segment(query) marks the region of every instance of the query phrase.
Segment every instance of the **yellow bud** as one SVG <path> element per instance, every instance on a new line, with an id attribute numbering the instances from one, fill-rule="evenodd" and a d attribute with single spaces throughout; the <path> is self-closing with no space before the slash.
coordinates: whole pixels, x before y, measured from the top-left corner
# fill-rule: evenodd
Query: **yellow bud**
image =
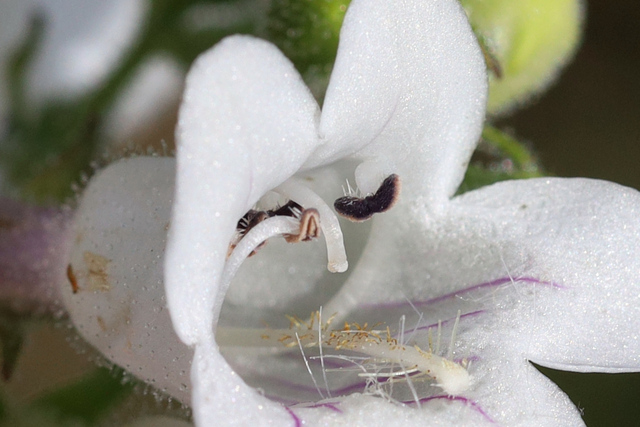
<path id="1" fill-rule="evenodd" d="M 488 113 L 494 115 L 503 113 L 522 103 L 547 87 L 572 57 L 579 43 L 584 12 L 582 0 L 460 0 L 477 35 L 489 54 L 496 59 L 503 75 L 499 78 L 495 72 L 490 73 L 490 87 L 488 105 Z"/>

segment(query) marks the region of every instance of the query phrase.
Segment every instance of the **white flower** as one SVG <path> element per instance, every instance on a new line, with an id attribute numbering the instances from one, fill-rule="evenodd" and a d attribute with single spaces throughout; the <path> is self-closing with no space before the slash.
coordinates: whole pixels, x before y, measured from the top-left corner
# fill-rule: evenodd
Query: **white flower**
<path id="1" fill-rule="evenodd" d="M 640 367 L 639 305 L 640 195 L 635 191 L 599 181 L 554 179 L 505 182 L 453 198 L 482 127 L 486 89 L 484 62 L 458 3 L 452 0 L 353 0 L 344 22 L 338 54 L 322 113 L 291 64 L 271 44 L 249 37 L 230 37 L 202 56 L 190 71 L 180 115 L 175 196 L 173 202 L 173 159 L 145 158 L 123 160 L 100 173 L 88 187 L 76 219 L 75 244 L 71 256 L 74 286 L 63 287 L 64 301 L 80 333 L 110 359 L 185 402 L 190 398 L 197 425 L 291 425 L 332 423 L 350 425 L 581 425 L 579 413 L 563 393 L 529 364 L 528 359 L 550 367 L 581 371 L 627 372 Z M 299 233 L 300 220 L 283 216 L 268 218 L 237 239 L 238 221 L 258 203 L 264 210 L 274 209 L 273 192 L 318 212 L 328 256 L 317 243 L 285 244 L 274 239 L 240 267 L 246 255 L 268 236 Z M 353 177 L 361 193 L 372 194 L 391 173 L 403 182 L 397 203 L 367 224 L 340 226 L 324 201 L 342 197 L 341 183 Z M 327 364 L 343 356 L 367 370 L 367 394 L 338 395 L 365 391 L 362 378 L 350 371 L 336 375 Z M 289 328 L 277 324 L 284 313 L 301 317 L 322 307 L 323 318 L 312 327 Z M 367 343 L 351 342 L 341 323 L 359 321 Z M 172 333 L 164 302 L 162 267 L 166 230 L 170 230 L 164 265 L 167 302 L 178 338 Z M 378 320 L 402 323 L 387 334 L 370 330 Z M 434 368 L 435 381 L 407 377 L 414 366 L 421 371 Z M 342 229 L 351 263 L 349 276 L 325 272 L 346 269 Z M 332 327 L 345 345 L 328 344 Z M 396 371 L 395 381 L 383 384 L 388 367 Z M 298 351 L 317 352 L 316 339 L 325 353 L 316 358 Z M 367 355 L 368 360 L 355 359 L 349 347 Z M 294 404 L 323 398 L 316 404 Z M 325 323 L 336 312 L 332 326 Z"/>

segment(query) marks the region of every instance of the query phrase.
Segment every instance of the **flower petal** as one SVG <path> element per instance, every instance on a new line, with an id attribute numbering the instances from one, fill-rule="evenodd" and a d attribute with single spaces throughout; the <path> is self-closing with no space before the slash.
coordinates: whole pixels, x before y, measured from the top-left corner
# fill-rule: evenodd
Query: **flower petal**
<path id="1" fill-rule="evenodd" d="M 525 274 L 564 286 L 562 293 L 539 295 L 531 313 L 506 320 L 504 327 L 511 328 L 520 335 L 520 345 L 526 345 L 527 358 L 545 366 L 581 372 L 622 372 L 636 370 L 640 367 L 640 267 L 640 194 L 635 190 L 602 181 L 583 179 L 539 179 L 501 184 L 461 197 L 458 203 L 475 205 L 481 214 L 484 209 L 491 209 L 500 241 L 510 244 L 519 253 L 512 260 L 521 259 L 520 265 L 510 265 L 513 274 Z"/>
<path id="2" fill-rule="evenodd" d="M 292 176 L 318 145 L 317 126 L 318 106 L 291 63 L 271 44 L 250 37 L 234 36 L 224 40 L 198 59 L 189 74 L 176 134 L 178 143 L 176 193 L 165 270 L 168 303 L 176 332 L 185 343 L 197 346 L 192 371 L 194 414 L 196 421 L 204 425 L 218 422 L 223 417 L 248 425 L 288 420 L 286 411 L 248 387 L 230 367 L 218 351 L 213 335 L 228 285 L 222 282 L 221 277 L 230 241 L 239 219 L 263 195 Z"/>
<path id="3" fill-rule="evenodd" d="M 80 334 L 107 358 L 158 389 L 168 393 L 185 403 L 189 403 L 189 372 L 193 351 L 183 344 L 174 333 L 165 299 L 163 281 L 163 257 L 172 201 L 175 170 L 175 159 L 141 157 L 121 160 L 101 171 L 94 177 L 85 191 L 75 217 L 75 225 L 68 270 L 69 281 L 62 281 L 60 293 L 70 317 Z"/>
<path id="4" fill-rule="evenodd" d="M 551 427 L 560 426 L 580 426 L 584 425 L 579 411 L 566 394 L 556 385 L 542 374 L 519 353 L 502 351 L 502 358 L 493 358 L 491 353 L 482 353 L 486 360 L 479 361 L 470 366 L 477 383 L 475 387 L 466 394 L 469 400 L 473 401 L 490 417 L 495 421 L 494 425 Z"/>
<path id="5" fill-rule="evenodd" d="M 534 367 L 529 361 L 529 355 L 545 337 L 536 334 L 537 318 L 554 317 L 547 313 L 547 301 L 564 297 L 566 289 L 547 282 L 536 281 L 532 278 L 511 278 L 507 276 L 490 282 L 479 283 L 457 291 L 454 295 L 443 295 L 431 301 L 413 301 L 414 306 L 421 312 L 449 311 L 450 315 L 457 310 L 462 310 L 454 340 L 453 351 L 457 359 L 468 359 L 469 365 L 468 370 L 472 377 L 472 387 L 462 394 L 497 425 L 520 426 L 578 426 L 583 424 L 579 411 L 563 391 Z M 444 322 L 451 323 L 451 318 L 444 318 Z M 562 329 L 563 325 L 556 325 L 556 329 Z M 448 341 L 450 333 L 443 337 Z M 563 343 L 557 342 L 559 348 Z"/>
<path id="6" fill-rule="evenodd" d="M 315 166 L 352 154 L 370 163 L 357 171 L 356 180 L 363 193 L 375 192 L 382 179 L 395 172 L 403 179 L 404 195 L 421 195 L 432 210 L 441 207 L 455 191 L 462 179 L 469 159 L 479 137 L 483 121 L 487 87 L 485 65 L 476 39 L 458 2 L 448 0 L 426 1 L 404 0 L 356 0 L 351 3 L 342 28 L 338 54 L 323 107 L 320 131 L 326 142 L 305 166 Z"/>
<path id="7" fill-rule="evenodd" d="M 187 344 L 194 344 L 201 338 L 211 336 L 226 290 L 220 288 L 220 277 L 230 241 L 238 220 L 261 196 L 293 175 L 318 143 L 316 127 L 317 104 L 290 62 L 272 44 L 246 36 L 234 36 L 224 40 L 198 59 L 189 74 L 176 134 L 178 142 L 176 194 L 166 266 L 168 303 L 179 335 Z"/>

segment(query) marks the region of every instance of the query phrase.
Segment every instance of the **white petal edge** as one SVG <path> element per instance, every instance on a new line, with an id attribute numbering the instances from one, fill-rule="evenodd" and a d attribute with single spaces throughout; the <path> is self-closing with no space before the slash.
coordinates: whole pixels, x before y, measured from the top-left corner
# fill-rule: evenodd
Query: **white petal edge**
<path id="1" fill-rule="evenodd" d="M 210 339 L 226 290 L 217 288 L 229 245 L 238 220 L 261 196 L 293 175 L 318 143 L 316 128 L 318 106 L 293 66 L 272 44 L 247 36 L 231 36 L 199 57 L 188 76 L 176 134 L 177 142 L 177 166 L 176 191 L 165 271 L 169 306 L 178 334 L 188 344 L 194 344 L 206 337 Z"/>

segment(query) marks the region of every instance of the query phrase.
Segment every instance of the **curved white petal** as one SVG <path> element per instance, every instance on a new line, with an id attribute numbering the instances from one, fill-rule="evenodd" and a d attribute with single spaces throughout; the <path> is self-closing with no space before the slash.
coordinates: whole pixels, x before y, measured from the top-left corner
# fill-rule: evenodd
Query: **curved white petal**
<path id="1" fill-rule="evenodd" d="M 318 144 L 316 125 L 318 106 L 291 63 L 272 44 L 250 37 L 234 36 L 224 40 L 197 60 L 188 77 L 176 135 L 178 144 L 176 192 L 165 271 L 168 303 L 177 333 L 185 343 L 197 346 L 192 373 L 194 389 L 193 405 L 197 422 L 207 424 L 223 415 L 257 425 L 262 420 L 287 416 L 284 409 L 272 403 L 247 386 L 231 369 L 217 350 L 213 334 L 228 286 L 221 279 L 229 244 L 238 220 L 259 198 L 294 174 Z"/>
<path id="2" fill-rule="evenodd" d="M 206 337 L 210 337 L 226 291 L 220 288 L 220 277 L 230 241 L 238 220 L 261 196 L 294 174 L 317 144 L 316 119 L 318 112 L 317 104 L 290 62 L 272 44 L 246 36 L 234 36 L 226 39 L 198 59 L 188 76 L 176 134 L 178 145 L 176 191 L 166 269 L 168 303 L 179 335 L 187 344 L 194 344 Z"/>
<path id="3" fill-rule="evenodd" d="M 562 390 L 534 367 L 521 353 L 501 350 L 500 358 L 494 356 L 491 351 L 482 353 L 483 360 L 472 363 L 471 368 L 477 382 L 476 387 L 467 393 L 468 398 L 474 401 L 490 417 L 499 425 L 518 427 L 536 426 L 543 427 L 555 427 L 584 426 L 579 410 Z M 475 341 L 475 345 L 481 345 L 480 341 Z M 490 349 L 496 351 L 495 347 Z"/>
<path id="4" fill-rule="evenodd" d="M 170 316 L 166 306 L 163 272 L 164 251 L 174 189 L 175 159 L 141 157 L 122 160 L 99 172 L 85 190 L 74 219 L 74 228 L 68 274 L 69 280 L 61 283 L 60 294 L 73 323 L 81 335 L 107 358 L 157 388 L 170 394 L 186 404 L 190 399 L 190 383 L 189 374 L 193 351 L 181 342 L 173 331 Z"/>
<path id="5" fill-rule="evenodd" d="M 583 179 L 539 179 L 499 184 L 462 196 L 455 204 L 473 206 L 476 213 L 464 222 L 468 225 L 489 210 L 499 242 L 517 251 L 510 268 L 514 274 L 533 276 L 563 286 L 562 291 L 538 296 L 532 312 L 508 319 L 503 327 L 519 331 L 514 345 L 524 346 L 528 358 L 543 365 L 573 371 L 623 372 L 640 368 L 640 273 L 640 192 L 603 181 Z"/>
<path id="6" fill-rule="evenodd" d="M 488 282 L 478 283 L 458 289 L 450 294 L 440 294 L 437 298 L 391 303 L 387 302 L 367 307 L 365 314 L 369 316 L 384 312 L 388 316 L 393 313 L 406 315 L 404 336 L 412 336 L 419 345 L 440 348 L 442 353 L 451 351 L 456 360 L 467 360 L 469 372 L 472 378 L 471 387 L 455 398 L 460 406 L 471 407 L 494 425 L 515 426 L 574 426 L 583 425 L 579 412 L 567 396 L 552 382 L 534 368 L 529 361 L 529 355 L 537 346 L 540 336 L 530 333 L 536 329 L 535 318 L 547 316 L 544 301 L 561 297 L 566 290 L 531 278 L 511 278 L 507 276 Z M 444 399 L 443 392 L 437 392 L 431 399 Z M 456 334 L 452 332 L 452 323 L 457 323 Z M 430 327 L 432 334 L 426 334 Z M 453 346 L 448 348 L 451 341 Z"/>
<path id="7" fill-rule="evenodd" d="M 487 88 L 485 65 L 474 35 L 458 2 L 437 0 L 420 1 L 408 0 L 356 0 L 351 3 L 342 29 L 339 50 L 323 107 L 320 130 L 325 142 L 308 162 L 307 167 L 325 163 L 352 154 L 368 162 L 357 171 L 356 180 L 362 191 L 368 193 L 375 191 L 383 178 L 396 172 L 403 180 L 403 193 L 409 197 L 420 196 L 430 209 L 441 209 L 462 180 L 468 161 L 480 135 L 483 122 Z"/>
<path id="8" fill-rule="evenodd" d="M 418 408 L 413 404 L 402 406 L 377 397 L 355 394 L 342 399 L 335 409 L 320 406 L 310 409 L 295 409 L 291 410 L 300 421 L 310 425 L 337 425 L 383 427 L 395 427 L 418 426 L 426 425 L 436 427 L 451 427 L 455 426 L 476 427 L 483 427 L 496 426 L 495 422 L 482 414 L 474 406 L 463 401 L 439 399 L 424 403 Z"/>

